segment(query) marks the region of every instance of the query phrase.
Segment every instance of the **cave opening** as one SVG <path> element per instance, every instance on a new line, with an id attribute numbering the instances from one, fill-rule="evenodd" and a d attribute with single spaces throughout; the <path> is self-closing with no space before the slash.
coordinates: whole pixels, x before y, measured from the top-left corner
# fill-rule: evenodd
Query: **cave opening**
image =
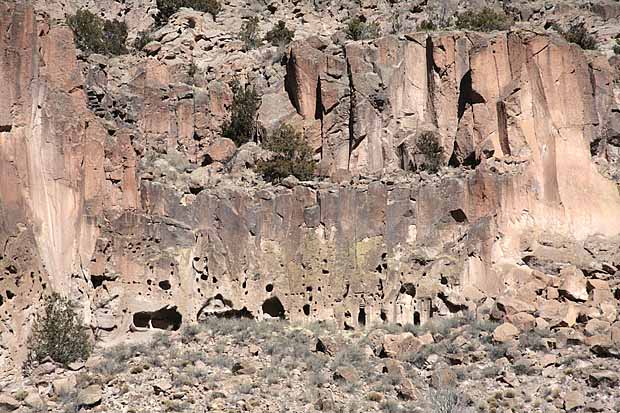
<path id="1" fill-rule="evenodd" d="M 310 314 L 310 306 L 309 304 L 305 304 L 303 307 L 303 311 L 306 316 L 309 316 Z"/>
<path id="2" fill-rule="evenodd" d="M 265 300 L 262 306 L 262 312 L 274 318 L 284 318 L 285 314 L 285 309 L 278 297 L 274 296 Z"/>
<path id="3" fill-rule="evenodd" d="M 413 315 L 413 324 L 416 325 L 420 325 L 421 323 L 421 319 L 419 311 L 415 311 Z"/>
<path id="4" fill-rule="evenodd" d="M 363 326 L 367 325 L 366 324 L 366 315 L 365 308 L 362 306 L 360 306 L 358 316 L 358 325 Z"/>
<path id="5" fill-rule="evenodd" d="M 151 328 L 176 331 L 181 327 L 182 321 L 182 315 L 177 310 L 176 306 L 168 308 L 167 306 L 161 309 L 151 312 L 138 312 L 133 315 L 133 325 L 139 328 Z"/>

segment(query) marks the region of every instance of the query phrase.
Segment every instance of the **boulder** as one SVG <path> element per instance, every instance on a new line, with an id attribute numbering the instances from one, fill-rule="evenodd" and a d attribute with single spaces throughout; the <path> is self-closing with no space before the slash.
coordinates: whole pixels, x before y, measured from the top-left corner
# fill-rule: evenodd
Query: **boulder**
<path id="1" fill-rule="evenodd" d="M 497 342 L 504 342 L 509 341 L 515 338 L 519 335 L 519 330 L 512 323 L 506 322 L 495 328 L 493 335 L 493 339 Z"/>
<path id="2" fill-rule="evenodd" d="M 395 334 L 388 334 L 384 336 L 382 346 L 382 353 L 388 357 L 400 359 L 406 356 L 406 355 L 415 353 L 421 349 L 425 344 L 419 338 L 414 336 L 412 333 L 406 332 L 407 333 Z"/>
<path id="3" fill-rule="evenodd" d="M 101 403 L 102 397 L 102 389 L 100 385 L 94 384 L 83 389 L 78 392 L 77 401 L 78 406 L 84 408 L 91 408 L 96 406 Z"/>
<path id="4" fill-rule="evenodd" d="M 347 366 L 342 366 L 337 368 L 333 375 L 333 379 L 337 381 L 342 381 L 352 383 L 359 381 L 359 374 L 355 368 Z"/>
<path id="5" fill-rule="evenodd" d="M 242 361 L 234 363 L 231 369 L 232 373 L 236 375 L 251 375 L 255 373 L 256 373 L 256 369 L 253 365 L 246 361 Z"/>
<path id="6" fill-rule="evenodd" d="M 578 391 L 568 391 L 564 396 L 564 407 L 565 411 L 569 412 L 574 411 L 584 406 L 585 406 L 585 396 L 582 392 Z"/>
<path id="7" fill-rule="evenodd" d="M 603 385 L 611 387 L 617 386 L 620 382 L 620 375 L 616 372 L 608 370 L 599 370 L 590 373 L 588 377 L 588 383 L 593 387 L 597 387 L 602 384 Z"/>
<path id="8" fill-rule="evenodd" d="M 585 327 L 585 334 L 589 336 L 602 335 L 608 333 L 611 327 L 610 323 L 603 320 L 593 319 L 588 321 Z"/>
<path id="9" fill-rule="evenodd" d="M 524 312 L 520 312 L 506 317 L 507 320 L 522 332 L 528 331 L 534 329 L 536 326 L 536 320 L 534 316 L 528 313 Z"/>
<path id="10" fill-rule="evenodd" d="M 582 271 L 574 266 L 562 269 L 560 273 L 562 280 L 559 290 L 560 294 L 574 301 L 587 301 L 588 297 L 587 284 L 587 280 Z"/>
<path id="11" fill-rule="evenodd" d="M 7 395 L 0 395 L 0 411 L 5 412 L 15 411 L 16 410 L 20 407 L 21 403 L 12 397 Z"/>
<path id="12" fill-rule="evenodd" d="M 236 146 L 234 142 L 230 139 L 226 138 L 219 138 L 214 142 L 207 148 L 206 153 L 212 162 L 225 162 L 230 159 L 234 156 L 236 150 Z"/>

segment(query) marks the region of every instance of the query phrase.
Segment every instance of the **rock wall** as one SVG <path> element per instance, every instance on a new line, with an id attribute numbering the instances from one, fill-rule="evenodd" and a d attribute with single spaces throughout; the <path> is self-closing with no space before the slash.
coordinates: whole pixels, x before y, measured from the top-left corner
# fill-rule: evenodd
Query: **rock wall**
<path id="1" fill-rule="evenodd" d="M 417 33 L 338 45 L 313 36 L 295 41 L 286 52 L 285 64 L 257 68 L 264 92 L 258 121 L 269 130 L 284 120 L 298 127 L 315 150 L 322 180 L 276 186 L 263 182 L 248 168 L 262 153 L 254 142 L 232 151 L 216 134 L 230 100 L 230 59 L 214 61 L 201 33 L 209 29 L 204 16 L 184 10 L 176 16 L 177 33 L 168 25 L 157 33 L 158 40 L 146 54 L 109 59 L 98 56 L 78 60 L 70 31 L 27 5 L 0 4 L 0 79 L 9 87 L 0 99 L 0 304 L 3 358 L 20 357 L 30 321 L 45 290 L 56 289 L 76 299 L 97 338 L 106 339 L 147 328 L 174 328 L 212 313 L 280 317 L 303 321 L 333 319 L 346 329 L 379 322 L 420 323 L 432 317 L 485 308 L 503 294 L 523 294 L 538 276 L 575 264 L 587 271 L 615 274 L 620 264 L 615 236 L 620 232 L 620 196 L 612 175 L 619 113 L 615 92 L 617 74 L 605 59 L 543 33 L 516 31 L 485 36 L 471 33 Z M 445 166 L 437 176 L 417 171 L 416 138 L 426 130 L 436 134 L 443 149 Z M 200 44 L 211 71 L 192 79 L 181 70 L 189 50 Z"/>

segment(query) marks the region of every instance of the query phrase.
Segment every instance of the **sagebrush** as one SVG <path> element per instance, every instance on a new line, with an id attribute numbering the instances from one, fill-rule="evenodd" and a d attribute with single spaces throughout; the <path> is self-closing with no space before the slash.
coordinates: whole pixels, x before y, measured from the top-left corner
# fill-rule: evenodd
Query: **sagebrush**
<path id="1" fill-rule="evenodd" d="M 469 10 L 458 15 L 456 24 L 457 28 L 475 31 L 486 32 L 508 30 L 512 24 L 511 18 L 504 13 L 485 6 L 481 11 Z"/>
<path id="2" fill-rule="evenodd" d="M 70 299 L 62 297 L 57 293 L 53 293 L 45 299 L 43 313 L 35 319 L 28 342 L 28 352 L 27 364 L 34 362 L 40 362 L 48 357 L 56 362 L 66 365 L 72 362 L 88 358 L 92 348 L 87 331 L 75 308 L 75 304 Z"/>
<path id="3" fill-rule="evenodd" d="M 348 38 L 355 41 L 362 40 L 372 39 L 378 37 L 380 33 L 379 25 L 374 22 L 370 23 L 366 21 L 359 17 L 354 17 L 349 21 L 345 30 L 346 34 Z"/>
<path id="4" fill-rule="evenodd" d="M 267 32 L 265 36 L 265 40 L 276 46 L 284 46 L 291 42 L 294 36 L 294 32 L 288 29 L 284 21 L 280 20 L 274 28 Z"/>
<path id="5" fill-rule="evenodd" d="M 159 11 L 157 18 L 157 22 L 160 24 L 167 22 L 171 16 L 177 12 L 182 7 L 193 9 L 200 12 L 207 12 L 211 14 L 214 19 L 221 10 L 221 3 L 217 0 L 157 0 L 157 7 Z"/>
<path id="6" fill-rule="evenodd" d="M 260 43 L 260 39 L 258 34 L 259 24 L 259 19 L 256 17 L 251 17 L 244 22 L 241 29 L 240 36 L 241 40 L 243 40 L 246 50 L 256 49 Z"/>

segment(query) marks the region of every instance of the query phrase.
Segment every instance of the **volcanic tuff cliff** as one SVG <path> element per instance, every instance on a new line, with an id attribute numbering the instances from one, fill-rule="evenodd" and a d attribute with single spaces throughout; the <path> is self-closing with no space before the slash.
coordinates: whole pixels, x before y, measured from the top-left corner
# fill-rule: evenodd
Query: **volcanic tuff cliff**
<path id="1" fill-rule="evenodd" d="M 599 52 L 586 52 L 553 34 L 524 28 L 487 35 L 465 32 L 411 32 L 359 43 L 307 33 L 304 25 L 286 50 L 267 47 L 245 53 L 228 27 L 239 26 L 234 2 L 215 21 L 208 15 L 184 9 L 155 34 L 145 53 L 110 59 L 95 55 L 78 58 L 71 31 L 58 19 L 61 6 L 3 2 L 0 8 L 0 78 L 5 88 L 0 100 L 0 300 L 2 361 L 20 352 L 39 299 L 46 290 L 55 289 L 77 299 L 89 325 L 101 339 L 141 328 L 173 328 L 209 313 L 228 311 L 306 320 L 335 319 L 343 328 L 384 321 L 418 324 L 432 317 L 490 307 L 506 295 L 541 304 L 540 284 L 576 268 L 595 278 L 609 279 L 615 312 L 620 289 L 615 275 L 620 268 L 618 166 L 620 121 L 618 65 Z M 301 130 L 315 152 L 321 179 L 274 186 L 257 178 L 251 167 L 265 152 L 253 142 L 238 149 L 218 134 L 232 96 L 228 82 L 235 76 L 253 80 L 263 92 L 258 120 L 268 131 L 284 121 Z M 415 172 L 415 140 L 423 130 L 436 132 L 443 150 L 445 167 L 437 175 Z M 149 19 L 131 19 L 131 13 L 153 14 L 150 2 L 123 5 L 133 36 Z M 303 6 L 304 19 L 317 25 L 320 14 Z M 278 6 L 267 21 L 276 20 L 288 11 Z M 331 35 L 339 18 L 324 23 Z M 186 72 L 190 62 L 198 67 L 197 75 Z"/>

